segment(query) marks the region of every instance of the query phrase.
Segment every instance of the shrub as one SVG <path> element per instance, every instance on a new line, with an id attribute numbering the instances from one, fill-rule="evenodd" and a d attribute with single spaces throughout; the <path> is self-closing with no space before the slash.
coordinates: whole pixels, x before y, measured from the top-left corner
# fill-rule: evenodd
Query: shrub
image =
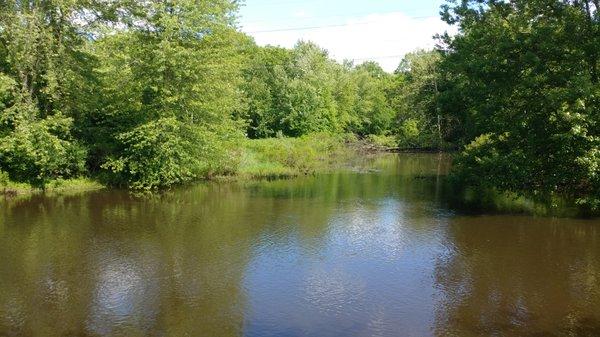
<path id="1" fill-rule="evenodd" d="M 194 140 L 197 136 L 195 130 L 173 118 L 163 118 L 139 126 L 128 132 L 124 132 L 117 136 L 117 141 L 122 144 L 122 151 L 118 157 L 109 158 L 103 167 L 111 173 L 110 180 L 111 184 L 125 185 L 133 189 L 149 190 L 189 181 L 198 177 L 200 164 L 199 160 L 194 154 Z"/>
<path id="2" fill-rule="evenodd" d="M 408 119 L 400 125 L 399 140 L 399 146 L 403 148 L 418 148 L 422 149 L 433 148 L 437 148 L 441 146 L 435 136 L 431 134 L 429 129 L 424 122 L 414 119 Z"/>
<path id="3" fill-rule="evenodd" d="M 8 173 L 1 171 L 0 172 L 0 187 L 4 187 L 8 185 L 9 181 L 9 177 Z"/>
<path id="4" fill-rule="evenodd" d="M 398 144 L 396 137 L 388 135 L 370 135 L 366 138 L 370 141 L 369 142 L 377 146 L 378 147 L 385 149 L 395 148 L 399 145 Z"/>
<path id="5" fill-rule="evenodd" d="M 6 171 L 10 179 L 17 182 L 26 182 L 36 187 L 44 188 L 46 183 L 53 179 L 75 177 L 85 172 L 85 162 L 86 152 L 83 147 L 70 139 L 70 129 L 72 120 L 58 114 L 39 121 L 28 122 L 20 121 L 13 130 L 0 139 L 0 169 Z"/>
<path id="6" fill-rule="evenodd" d="M 223 130 L 208 130 L 195 125 L 190 125 L 173 118 L 162 118 L 139 126 L 130 131 L 121 134 L 116 138 L 122 145 L 121 154 L 108 159 L 103 168 L 107 170 L 109 183 L 116 185 L 123 185 L 136 190 L 153 190 L 204 178 L 217 174 L 229 174 L 236 171 L 240 159 L 229 152 L 233 150 L 237 135 L 233 129 L 228 133 Z"/>
<path id="7" fill-rule="evenodd" d="M 317 171 L 327 169 L 341 156 L 345 153 L 344 140 L 342 136 L 333 136 L 325 133 L 309 134 L 299 138 L 274 138 L 255 140 L 248 140 L 245 147 L 244 158 L 240 168 L 240 174 L 256 177 L 282 177 L 306 174 L 311 174 Z"/>

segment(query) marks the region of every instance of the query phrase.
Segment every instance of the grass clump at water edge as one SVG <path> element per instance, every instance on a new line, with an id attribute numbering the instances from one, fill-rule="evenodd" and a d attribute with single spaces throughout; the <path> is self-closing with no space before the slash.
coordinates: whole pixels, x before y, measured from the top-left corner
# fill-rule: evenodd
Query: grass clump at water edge
<path id="1" fill-rule="evenodd" d="M 106 186 L 90 178 L 84 177 L 66 179 L 58 179 L 52 180 L 46 184 L 43 190 L 28 183 L 20 182 L 15 182 L 10 180 L 7 173 L 0 171 L 0 195 L 13 196 L 40 192 L 55 193 L 61 193 L 86 191 L 102 189 Z"/>
<path id="2" fill-rule="evenodd" d="M 238 174 L 241 178 L 270 179 L 285 178 L 311 174 L 328 171 L 338 166 L 350 156 L 351 151 L 346 144 L 348 141 L 347 137 L 319 133 L 296 138 L 287 138 L 283 137 L 252 140 L 246 140 L 239 167 Z"/>

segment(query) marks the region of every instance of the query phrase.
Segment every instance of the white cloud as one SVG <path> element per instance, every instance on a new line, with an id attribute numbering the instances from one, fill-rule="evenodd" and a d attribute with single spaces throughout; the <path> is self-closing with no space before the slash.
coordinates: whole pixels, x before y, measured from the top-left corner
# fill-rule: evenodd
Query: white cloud
<path id="1" fill-rule="evenodd" d="M 400 12 L 393 13 L 376 14 L 345 20 L 341 24 L 346 26 L 334 27 L 325 27 L 317 29 L 263 32 L 267 30 L 282 28 L 262 25 L 246 25 L 243 30 L 250 33 L 259 45 L 277 45 L 285 47 L 293 47 L 298 40 L 312 41 L 329 51 L 331 56 L 340 61 L 347 59 L 355 59 L 357 64 L 367 60 L 373 60 L 379 62 L 386 71 L 394 71 L 404 55 L 418 48 L 431 49 L 436 45 L 433 35 L 447 31 L 454 32 L 454 28 L 449 26 L 438 17 L 412 18 Z M 304 25 L 298 25 L 293 27 L 308 27 L 313 26 L 308 23 Z"/>
<path id="2" fill-rule="evenodd" d="M 304 18 L 308 16 L 308 13 L 304 10 L 299 10 L 295 12 L 294 11 L 293 16 L 295 18 Z"/>

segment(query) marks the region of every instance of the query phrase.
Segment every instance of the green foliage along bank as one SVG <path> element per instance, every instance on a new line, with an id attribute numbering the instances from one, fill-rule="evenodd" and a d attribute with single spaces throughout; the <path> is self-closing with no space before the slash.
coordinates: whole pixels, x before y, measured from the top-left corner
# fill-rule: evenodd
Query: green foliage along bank
<path id="1" fill-rule="evenodd" d="M 408 53 L 393 74 L 386 72 L 376 63 L 335 62 L 319 45 L 300 40 L 294 48 L 260 47 L 237 27 L 238 0 L 182 0 L 160 1 L 94 0 L 6 1 L 0 5 L 0 175 L 4 185 L 23 184 L 43 189 L 58 181 L 87 177 L 107 185 L 140 190 L 154 190 L 217 176 L 238 175 L 253 177 L 287 176 L 315 172 L 340 153 L 340 139 L 348 135 L 380 144 L 384 148 L 441 150 L 460 149 L 453 174 L 460 184 L 552 200 L 556 194 L 600 210 L 600 15 L 596 0 L 448 1 L 442 8 L 442 19 L 457 28 L 456 35 L 440 34 L 436 50 Z"/>
<path id="2" fill-rule="evenodd" d="M 440 109 L 453 124 L 449 140 L 466 146 L 456 162 L 455 172 L 462 184 L 496 188 L 503 191 L 549 199 L 556 194 L 577 200 L 591 208 L 600 207 L 600 82 L 600 14 L 597 1 L 559 1 L 518 0 L 509 2 L 487 1 L 464 1 L 460 4 L 448 3 L 443 9 L 443 19 L 458 27 L 459 35 L 442 37 L 443 57 L 439 65 L 442 77 L 438 100 Z"/>
<path id="3" fill-rule="evenodd" d="M 214 174 L 208 174 L 209 167 L 200 162 L 191 163 L 189 167 L 202 170 L 198 175 L 206 178 L 227 179 L 281 179 L 327 172 L 344 167 L 356 157 L 359 145 L 354 135 L 338 135 L 326 133 L 315 133 L 293 138 L 285 137 L 258 139 L 243 139 L 236 142 L 236 149 L 230 148 L 225 151 L 231 156 L 210 161 L 210 163 L 224 163 L 228 166 L 213 170 Z M 160 159 L 168 162 L 158 167 L 169 168 L 164 171 L 156 170 L 157 175 L 146 174 L 130 178 L 135 182 L 146 185 L 131 185 L 134 190 L 147 190 L 150 184 L 163 184 L 158 186 L 171 186 L 164 183 L 170 181 L 174 185 L 186 178 L 184 169 L 167 165 L 176 165 L 175 161 L 167 161 L 179 153 L 193 153 L 195 146 L 189 152 L 179 147 L 190 144 L 174 144 L 170 140 L 174 125 L 166 121 L 161 121 L 160 133 L 147 130 L 138 133 L 144 139 L 137 139 L 132 146 L 137 150 L 131 153 L 140 157 L 129 157 L 120 164 L 112 163 L 114 165 L 140 165 L 133 167 L 128 167 L 129 171 L 148 172 L 155 170 L 154 168 L 143 168 L 144 165 L 153 165 L 153 162 L 148 162 L 148 158 L 157 158 L 157 155 L 138 155 L 150 151 L 159 151 L 164 154 Z M 44 187 L 46 192 L 68 192 L 99 189 L 104 187 L 100 182 L 84 178 L 72 178 L 67 180 L 57 179 L 48 181 Z M 25 194 L 37 191 L 36 186 L 28 183 L 17 183 L 10 180 L 8 173 L 0 171 L 0 194 Z M 188 160 L 197 160 L 197 158 L 210 158 L 211 154 L 188 158 Z"/>
<path id="4" fill-rule="evenodd" d="M 295 138 L 284 137 L 252 140 L 246 140 L 238 172 L 241 177 L 248 178 L 285 178 L 328 171 L 334 168 L 338 168 L 349 160 L 355 153 L 347 144 L 351 139 L 344 135 L 336 135 L 317 133 Z"/>
<path id="5" fill-rule="evenodd" d="M 325 50 L 309 42 L 300 42 L 292 49 L 258 46 L 237 28 L 236 19 L 239 2 L 231 0 L 212 0 L 200 2 L 194 0 L 152 1 L 24 1 L 8 0 L 0 8 L 0 169 L 14 182 L 44 188 L 53 181 L 89 176 L 108 185 L 141 190 L 154 190 L 219 175 L 237 174 L 240 145 L 249 139 L 278 137 L 284 145 L 294 141 L 282 137 L 302 137 L 315 133 L 338 135 L 352 133 L 361 137 L 377 139 L 396 139 L 399 121 L 406 130 L 406 118 L 398 119 L 396 93 L 403 91 L 406 69 L 400 74 L 387 74 L 374 62 L 358 65 L 334 62 Z M 418 145 L 427 122 L 411 127 L 409 132 L 400 135 L 411 140 L 407 146 Z M 301 152 L 321 152 L 320 144 L 315 142 Z M 257 155 L 266 164 L 281 160 Z"/>

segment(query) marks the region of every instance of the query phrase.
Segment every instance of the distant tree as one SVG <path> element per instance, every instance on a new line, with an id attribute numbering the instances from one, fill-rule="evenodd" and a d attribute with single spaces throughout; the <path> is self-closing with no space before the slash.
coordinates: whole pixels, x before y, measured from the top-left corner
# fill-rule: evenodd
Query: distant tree
<path id="1" fill-rule="evenodd" d="M 394 118 L 394 112 L 389 103 L 386 91 L 391 75 L 387 73 L 375 62 L 367 62 L 355 67 L 352 72 L 352 77 L 356 84 L 356 88 L 357 92 L 353 114 L 355 115 L 355 122 L 351 130 L 360 135 L 382 135 L 391 131 Z"/>
<path id="2" fill-rule="evenodd" d="M 309 42 L 300 42 L 291 50 L 272 47 L 258 48 L 253 56 L 251 64 L 245 72 L 246 82 L 244 86 L 247 100 L 249 127 L 248 135 L 253 138 L 273 136 L 278 133 L 290 136 L 299 136 L 314 132 L 342 132 L 348 122 L 350 109 L 346 106 L 352 102 L 347 93 L 348 78 L 342 79 L 345 75 L 343 67 L 329 58 L 326 51 Z"/>
<path id="3" fill-rule="evenodd" d="M 437 51 L 419 50 L 406 55 L 395 72 L 397 79 L 395 83 L 397 96 L 393 104 L 397 112 L 397 120 L 402 146 L 430 147 L 439 148 L 443 146 L 447 138 L 451 124 L 439 108 L 439 97 L 442 90 L 442 74 L 439 68 L 441 60 L 441 54 Z"/>

